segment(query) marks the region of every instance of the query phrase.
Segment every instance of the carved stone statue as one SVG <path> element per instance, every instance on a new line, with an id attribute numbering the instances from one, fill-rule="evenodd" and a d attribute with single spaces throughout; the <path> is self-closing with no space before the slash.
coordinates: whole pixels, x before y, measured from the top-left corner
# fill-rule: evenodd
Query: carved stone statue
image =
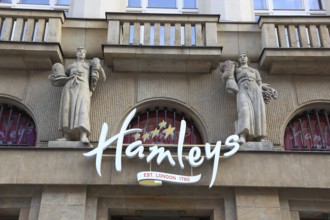
<path id="1" fill-rule="evenodd" d="M 85 144 L 89 144 L 90 126 L 90 108 L 92 92 L 95 90 L 99 80 L 105 81 L 106 77 L 105 73 L 100 64 L 100 60 L 96 57 L 89 63 L 86 62 L 86 52 L 84 48 L 78 48 L 76 55 L 77 58 L 75 62 L 69 65 L 65 70 L 62 64 L 58 63 L 54 64 L 52 68 L 52 74 L 48 77 L 53 86 L 59 87 L 63 86 L 61 97 L 59 115 L 59 130 L 62 132 L 63 136 L 59 141 L 79 141 L 79 140 Z"/>
<path id="2" fill-rule="evenodd" d="M 235 124 L 236 133 L 240 136 L 239 143 L 244 143 L 247 141 L 260 141 L 267 136 L 266 126 L 267 128 L 266 117 L 265 104 L 268 104 L 272 98 L 277 99 L 278 94 L 276 90 L 272 88 L 269 84 L 263 84 L 260 75 L 258 71 L 248 66 L 249 60 L 246 53 L 241 53 L 239 57 L 239 64 L 233 61 L 226 61 L 220 70 L 223 72 L 222 78 L 226 85 L 227 93 L 236 94 L 238 119 Z"/>

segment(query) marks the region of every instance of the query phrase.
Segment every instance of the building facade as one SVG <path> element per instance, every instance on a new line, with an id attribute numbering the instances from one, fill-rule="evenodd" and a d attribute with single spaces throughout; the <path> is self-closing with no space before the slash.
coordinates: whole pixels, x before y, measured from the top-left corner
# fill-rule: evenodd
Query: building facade
<path id="1" fill-rule="evenodd" d="M 330 125 L 329 121 L 330 103 L 330 34 L 330 2 L 326 0 L 294 0 L 286 2 L 273 0 L 211 0 L 205 1 L 181 0 L 77 1 L 13 1 L 0 1 L 0 120 L 1 124 L 0 143 L 0 220 L 52 220 L 56 219 L 95 220 L 171 219 L 204 220 L 256 219 L 261 220 L 314 220 L 330 218 Z M 82 99 L 69 102 L 70 119 L 84 115 L 90 118 L 89 125 L 81 125 L 88 138 L 89 144 L 81 143 L 81 136 L 66 132 L 63 120 L 65 94 Z M 258 98 L 264 101 L 249 117 L 254 129 L 239 129 L 246 105 L 255 110 Z M 250 90 L 255 83 L 265 90 L 259 98 Z M 259 136 L 251 134 L 260 125 L 264 129 Z M 236 140 L 233 134 L 245 135 L 246 142 Z M 87 91 L 83 89 L 76 93 L 73 88 L 87 85 Z M 246 78 L 238 76 L 244 71 L 249 74 Z M 242 87 L 248 91 L 240 98 Z M 71 140 L 60 140 L 68 134 Z M 93 84 L 93 73 L 97 84 Z M 252 103 L 244 105 L 247 99 Z"/>

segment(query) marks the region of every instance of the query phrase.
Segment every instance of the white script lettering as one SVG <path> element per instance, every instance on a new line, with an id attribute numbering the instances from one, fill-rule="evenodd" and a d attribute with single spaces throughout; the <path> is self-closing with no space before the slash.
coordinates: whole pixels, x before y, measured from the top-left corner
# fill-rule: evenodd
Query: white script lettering
<path id="1" fill-rule="evenodd" d="M 115 166 L 117 171 L 121 173 L 122 167 L 122 152 L 124 136 L 129 134 L 142 132 L 141 128 L 126 129 L 136 113 L 136 108 L 130 112 L 130 113 L 125 120 L 121 128 L 119 133 L 107 140 L 106 139 L 108 131 L 108 125 L 104 123 L 100 134 L 98 146 L 94 149 L 82 155 L 89 157 L 96 155 L 96 169 L 99 176 L 101 176 L 101 166 L 103 151 L 109 147 L 113 143 L 117 142 L 116 147 Z M 213 159 L 213 166 L 212 175 L 209 187 L 212 187 L 216 178 L 220 158 L 221 146 L 221 141 L 218 141 L 212 150 L 210 143 L 206 143 L 204 148 L 205 152 L 205 156 L 207 160 Z M 156 145 L 148 148 L 150 152 L 146 158 L 146 162 L 149 163 L 156 157 L 157 164 L 160 165 L 166 157 L 170 165 L 175 166 L 176 164 L 170 151 Z M 196 146 L 191 148 L 188 154 L 185 158 L 191 167 L 198 167 L 203 164 L 204 160 L 201 149 Z M 144 151 L 144 147 L 141 140 L 138 140 L 130 144 L 129 144 L 125 151 L 126 157 L 131 158 L 137 156 L 141 159 L 145 158 Z M 186 130 L 186 123 L 183 119 L 181 122 L 177 152 L 177 156 L 180 168 L 184 169 L 183 157 L 182 153 L 183 149 L 184 138 Z M 239 138 L 237 135 L 230 135 L 225 142 L 225 146 L 231 148 L 229 152 L 224 153 L 223 158 L 227 158 L 233 156 L 239 149 L 239 145 L 237 142 Z"/>

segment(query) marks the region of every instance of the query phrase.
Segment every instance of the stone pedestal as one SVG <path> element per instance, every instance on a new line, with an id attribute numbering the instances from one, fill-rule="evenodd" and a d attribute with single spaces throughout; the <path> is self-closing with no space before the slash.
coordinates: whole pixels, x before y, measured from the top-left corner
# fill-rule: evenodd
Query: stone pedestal
<path id="1" fill-rule="evenodd" d="M 94 148 L 94 146 L 93 145 L 89 143 L 90 144 L 84 144 L 83 142 L 77 141 L 49 141 L 48 143 L 48 147 L 53 148 Z"/>
<path id="2" fill-rule="evenodd" d="M 259 142 L 247 142 L 240 146 L 240 151 L 273 151 L 273 144 L 271 142 L 267 141 L 263 141 Z"/>

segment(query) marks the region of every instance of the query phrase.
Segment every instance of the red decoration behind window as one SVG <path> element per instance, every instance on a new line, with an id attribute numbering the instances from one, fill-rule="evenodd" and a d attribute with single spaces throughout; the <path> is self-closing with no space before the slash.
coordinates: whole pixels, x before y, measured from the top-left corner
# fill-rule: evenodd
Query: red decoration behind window
<path id="1" fill-rule="evenodd" d="M 2 105 L 0 109 L 0 145 L 16 145 L 31 146 L 35 146 L 36 138 L 35 124 L 30 116 L 14 107 L 10 109 L 8 106 Z"/>
<path id="2" fill-rule="evenodd" d="M 330 134 L 329 113 L 324 111 L 314 111 L 309 113 L 305 113 L 295 118 L 287 125 L 285 135 L 285 150 L 323 150 L 330 151 Z"/>
<path id="3" fill-rule="evenodd" d="M 181 120 L 185 119 L 187 126 L 185 135 L 184 144 L 202 144 L 202 140 L 200 135 L 197 129 L 192 122 L 186 119 L 183 115 L 178 113 L 174 111 L 170 111 L 163 109 L 165 110 L 156 110 L 144 112 L 143 114 L 140 114 L 134 118 L 128 128 L 141 128 L 144 132 L 129 135 L 124 138 L 124 143 L 131 143 L 137 140 L 141 140 L 145 144 L 177 144 L 180 130 Z"/>

